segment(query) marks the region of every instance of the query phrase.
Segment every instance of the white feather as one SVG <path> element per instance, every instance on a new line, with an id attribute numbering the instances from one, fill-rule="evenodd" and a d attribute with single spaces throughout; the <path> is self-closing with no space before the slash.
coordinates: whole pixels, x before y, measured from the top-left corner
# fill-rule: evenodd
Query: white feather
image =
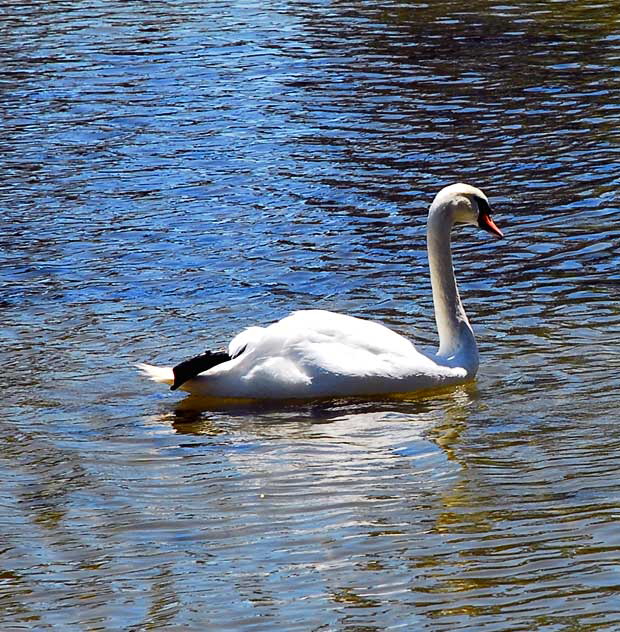
<path id="1" fill-rule="evenodd" d="M 174 381 L 174 377 L 172 367 L 162 367 L 151 365 L 144 363 L 139 363 L 135 365 L 141 372 L 144 375 L 153 381 L 170 385 L 172 385 Z"/>
<path id="2" fill-rule="evenodd" d="M 246 329 L 235 336 L 229 344 L 228 353 L 233 358 L 240 354 L 248 345 L 252 345 L 261 338 L 265 329 L 262 327 L 254 326 Z"/>

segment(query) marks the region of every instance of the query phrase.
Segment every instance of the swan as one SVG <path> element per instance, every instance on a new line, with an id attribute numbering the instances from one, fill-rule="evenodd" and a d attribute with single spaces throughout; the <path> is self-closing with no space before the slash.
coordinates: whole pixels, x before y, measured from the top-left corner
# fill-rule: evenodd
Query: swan
<path id="1" fill-rule="evenodd" d="M 172 367 L 160 367 L 144 364 L 136 365 L 150 379 L 198 396 L 258 400 L 299 399 L 400 394 L 467 381 L 475 376 L 480 361 L 473 332 L 461 302 L 455 279 L 450 244 L 453 224 L 475 225 L 500 238 L 504 236 L 491 218 L 488 200 L 482 191 L 470 185 L 459 183 L 444 187 L 436 196 L 430 207 L 427 226 L 427 245 L 436 322 L 439 336 L 439 347 L 436 352 L 422 353 L 409 340 L 379 323 L 342 314 L 317 309 L 297 311 L 266 327 L 249 327 L 232 339 L 227 352 L 207 352 Z"/>

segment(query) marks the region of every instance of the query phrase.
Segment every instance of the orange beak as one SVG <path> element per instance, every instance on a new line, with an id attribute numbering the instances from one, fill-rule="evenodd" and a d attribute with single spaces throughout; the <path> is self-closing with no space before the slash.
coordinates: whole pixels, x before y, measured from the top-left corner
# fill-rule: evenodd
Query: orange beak
<path id="1" fill-rule="evenodd" d="M 500 230 L 489 215 L 485 213 L 480 213 L 479 216 L 478 223 L 479 227 L 496 236 L 502 238 L 504 233 Z"/>

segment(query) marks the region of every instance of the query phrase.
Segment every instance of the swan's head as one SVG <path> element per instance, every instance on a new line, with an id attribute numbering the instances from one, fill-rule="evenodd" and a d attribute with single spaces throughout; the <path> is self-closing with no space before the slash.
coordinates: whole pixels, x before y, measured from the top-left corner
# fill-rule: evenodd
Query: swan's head
<path id="1" fill-rule="evenodd" d="M 463 223 L 477 226 L 498 237 L 503 237 L 503 233 L 495 224 L 490 215 L 491 211 L 487 197 L 480 189 L 463 183 L 458 183 L 443 188 L 436 196 L 431 206 L 430 213 L 437 215 L 452 223 Z"/>

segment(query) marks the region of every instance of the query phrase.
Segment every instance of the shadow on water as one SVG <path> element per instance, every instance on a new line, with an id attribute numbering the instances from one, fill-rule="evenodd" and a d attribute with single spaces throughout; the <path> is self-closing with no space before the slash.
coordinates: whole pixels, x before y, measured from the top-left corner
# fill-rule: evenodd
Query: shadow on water
<path id="1" fill-rule="evenodd" d="M 421 433 L 442 448 L 449 459 L 454 459 L 453 445 L 466 427 L 468 417 L 480 396 L 475 382 L 463 385 L 389 398 L 374 398 L 351 400 L 324 400 L 304 402 L 262 402 L 251 405 L 227 404 L 193 396 L 189 396 L 152 418 L 159 423 L 170 426 L 179 434 L 199 436 L 203 435 L 214 436 L 227 434 L 234 428 L 258 437 L 279 437 L 313 439 L 354 436 L 367 431 L 387 433 L 383 440 L 388 444 L 390 440 L 388 425 L 396 424 L 402 434 L 409 427 L 414 436 Z"/>

